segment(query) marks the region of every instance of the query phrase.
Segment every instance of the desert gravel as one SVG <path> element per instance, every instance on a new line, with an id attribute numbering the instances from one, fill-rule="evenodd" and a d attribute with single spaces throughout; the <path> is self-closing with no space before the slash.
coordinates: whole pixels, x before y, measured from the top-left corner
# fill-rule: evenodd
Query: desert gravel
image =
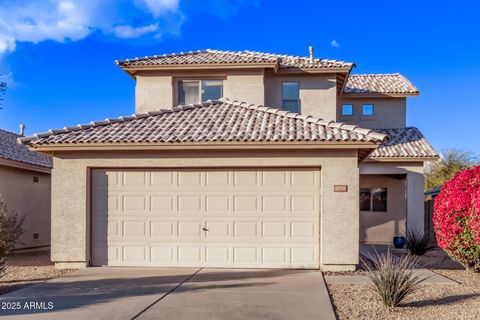
<path id="1" fill-rule="evenodd" d="M 53 263 L 50 260 L 50 255 L 49 251 L 40 251 L 42 252 L 30 253 L 19 253 L 10 258 L 6 272 L 0 279 L 0 295 L 19 289 L 28 285 L 44 281 L 45 280 L 62 276 L 69 272 L 69 270 L 56 270 Z"/>
<path id="2" fill-rule="evenodd" d="M 456 265 L 445 261 L 439 263 L 439 259 L 425 257 L 423 260 L 433 262 L 431 265 L 435 268 L 444 266 L 444 269 L 429 269 L 457 282 L 458 284 L 441 285 L 437 284 L 426 284 L 417 292 L 408 298 L 398 307 L 391 310 L 384 307 L 375 294 L 369 289 L 369 285 L 359 284 L 354 285 L 336 284 L 328 285 L 329 292 L 337 315 L 340 320 L 349 319 L 380 319 L 384 320 L 393 319 L 402 319 L 409 320 L 420 319 L 425 320 L 432 319 L 439 320 L 480 319 L 480 274 L 476 274 L 463 270 L 449 270 Z"/>

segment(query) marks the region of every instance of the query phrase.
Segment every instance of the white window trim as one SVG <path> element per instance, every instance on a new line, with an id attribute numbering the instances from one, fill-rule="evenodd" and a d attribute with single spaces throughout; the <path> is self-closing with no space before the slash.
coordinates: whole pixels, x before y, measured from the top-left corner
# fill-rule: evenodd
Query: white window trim
<path id="1" fill-rule="evenodd" d="M 281 84 L 281 107 L 283 110 L 284 102 L 285 101 L 296 101 L 297 103 L 298 108 L 297 112 L 299 113 L 301 112 L 300 97 L 300 81 L 291 81 L 287 80 L 289 81 L 282 81 Z M 286 83 L 296 83 L 298 87 L 298 97 L 296 100 L 292 99 L 284 99 L 284 84 Z"/>
<path id="2" fill-rule="evenodd" d="M 180 78 L 182 79 L 177 79 L 176 84 L 176 97 L 177 105 L 181 104 L 180 103 L 180 82 L 185 81 L 197 81 L 199 82 L 198 89 L 199 98 L 201 99 L 202 93 L 202 81 L 221 81 L 222 83 L 222 96 L 223 98 L 224 90 L 224 79 L 218 78 L 202 78 L 198 79 L 184 78 Z M 198 103 L 202 101 L 199 101 L 195 103 Z"/>

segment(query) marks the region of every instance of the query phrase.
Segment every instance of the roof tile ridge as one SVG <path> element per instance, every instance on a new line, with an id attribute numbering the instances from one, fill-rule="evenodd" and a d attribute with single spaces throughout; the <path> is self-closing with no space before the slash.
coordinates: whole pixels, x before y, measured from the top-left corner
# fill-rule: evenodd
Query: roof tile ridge
<path id="1" fill-rule="evenodd" d="M 171 113 L 214 105 L 221 103 L 221 101 L 213 100 L 208 100 L 201 103 L 186 105 L 180 105 L 171 109 L 157 109 L 153 111 L 149 111 L 141 113 L 135 113 L 129 116 L 120 116 L 116 118 L 107 118 L 104 120 L 96 121 L 92 121 L 88 123 L 80 124 L 74 126 L 70 126 L 56 129 L 49 129 L 48 131 L 32 134 L 34 135 L 19 138 L 18 141 L 25 142 L 35 140 L 39 138 L 47 137 L 63 133 L 67 133 L 77 131 L 88 129 L 92 127 L 97 127 L 109 125 L 120 122 L 125 122 L 155 116 L 166 113 Z"/>
<path id="2" fill-rule="evenodd" d="M 118 65 L 124 63 L 129 63 L 133 61 L 142 61 L 151 59 L 164 58 L 179 56 L 183 56 L 192 54 L 196 54 L 204 52 L 211 49 L 205 49 L 203 50 L 192 50 L 187 52 L 183 52 L 183 51 L 175 53 L 175 52 L 171 53 L 157 54 L 150 56 L 139 57 L 123 59 L 118 59 L 114 61 L 116 65 Z"/>

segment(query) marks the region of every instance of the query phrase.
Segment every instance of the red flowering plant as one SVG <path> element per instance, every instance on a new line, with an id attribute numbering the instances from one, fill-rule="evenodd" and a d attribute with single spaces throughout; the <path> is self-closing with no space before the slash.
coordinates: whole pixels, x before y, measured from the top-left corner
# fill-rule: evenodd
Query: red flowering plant
<path id="1" fill-rule="evenodd" d="M 455 260 L 459 262 L 468 269 L 476 272 L 480 272 L 480 165 L 469 169 L 465 170 L 456 175 L 453 179 L 444 184 L 438 196 L 435 198 L 433 222 L 435 227 L 435 232 L 438 245 L 443 249 Z"/>

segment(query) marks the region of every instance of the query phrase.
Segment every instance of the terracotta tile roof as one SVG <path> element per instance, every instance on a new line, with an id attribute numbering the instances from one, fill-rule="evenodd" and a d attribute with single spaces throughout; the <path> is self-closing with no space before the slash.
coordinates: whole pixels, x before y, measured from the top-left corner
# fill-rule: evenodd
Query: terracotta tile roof
<path id="1" fill-rule="evenodd" d="M 46 168 L 52 168 L 52 160 L 50 156 L 33 151 L 31 151 L 25 146 L 17 143 L 17 139 L 21 137 L 21 136 L 15 133 L 3 130 L 0 129 L 0 159 L 2 159 Z"/>
<path id="2" fill-rule="evenodd" d="M 69 144 L 120 143 L 167 143 L 171 144 L 209 142 L 207 143 L 268 142 L 367 142 L 380 143 L 388 139 L 387 135 L 375 132 L 370 129 L 363 129 L 356 126 L 333 122 L 267 107 L 252 105 L 235 101 L 225 100 L 221 101 L 209 101 L 201 104 L 182 106 L 167 110 L 161 110 L 101 121 L 55 130 L 20 139 L 22 142 L 34 145 Z"/>
<path id="3" fill-rule="evenodd" d="M 309 57 L 287 55 L 266 53 L 250 51 L 226 51 L 207 49 L 203 50 L 150 56 L 139 58 L 120 60 L 115 61 L 117 65 L 124 67 L 147 66 L 161 66 L 184 65 L 211 64 L 262 64 L 269 63 L 277 65 L 280 68 L 320 69 L 349 69 L 355 64 L 338 60 L 320 59 L 314 59 L 313 65 L 310 61 Z"/>
<path id="4" fill-rule="evenodd" d="M 419 95 L 419 91 L 415 86 L 402 75 L 397 73 L 398 74 L 362 74 L 350 75 L 345 86 L 344 91 L 346 93 L 368 93 L 391 94 Z"/>
<path id="5" fill-rule="evenodd" d="M 382 144 L 370 154 L 370 158 L 374 159 L 383 158 L 434 158 L 439 157 L 437 153 L 419 130 L 414 127 L 406 127 L 408 128 L 384 129 L 375 129 L 376 132 L 387 134 L 389 135 L 390 139 Z"/>

